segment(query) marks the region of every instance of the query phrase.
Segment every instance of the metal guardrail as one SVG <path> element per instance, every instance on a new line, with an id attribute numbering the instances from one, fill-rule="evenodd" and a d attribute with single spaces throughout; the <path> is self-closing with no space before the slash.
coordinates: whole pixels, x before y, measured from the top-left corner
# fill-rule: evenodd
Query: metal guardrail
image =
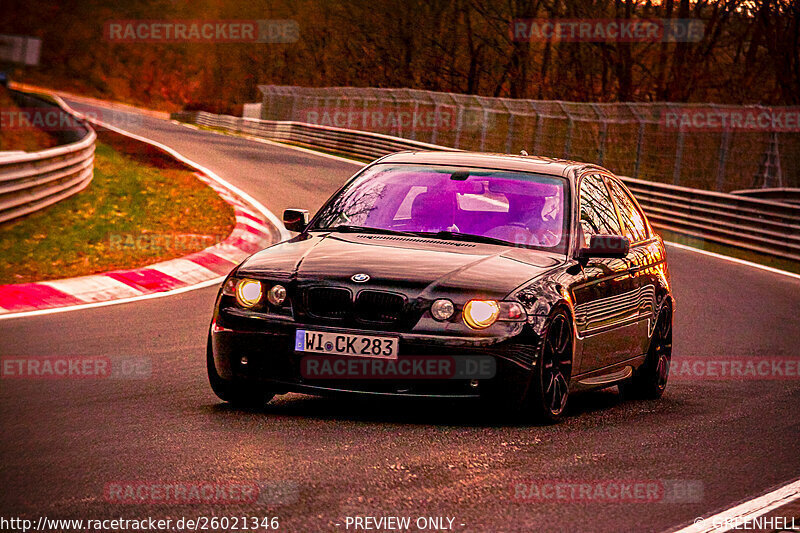
<path id="1" fill-rule="evenodd" d="M 82 123 L 84 130 L 70 133 L 79 139 L 64 145 L 36 152 L 16 152 L 0 153 L 0 222 L 4 222 L 36 211 L 77 193 L 88 186 L 93 176 L 93 168 L 96 134 L 90 126 Z M 55 104 L 38 100 L 35 105 L 49 105 L 60 109 Z M 70 123 L 74 124 L 75 120 L 71 119 Z"/>
<path id="2" fill-rule="evenodd" d="M 800 188 L 764 188 L 760 189 L 749 189 L 732 191 L 732 194 L 781 202 L 793 204 L 800 204 Z"/>
<path id="3" fill-rule="evenodd" d="M 654 226 L 681 234 L 779 258 L 800 261 L 800 206 L 774 201 L 695 189 L 625 177 L 621 177 L 634 194 Z M 392 152 L 411 149 L 440 151 L 452 148 L 379 134 L 296 122 L 268 121 L 198 112 L 172 114 L 174 120 L 227 130 L 275 140 L 301 144 L 365 158 L 376 158 Z"/>

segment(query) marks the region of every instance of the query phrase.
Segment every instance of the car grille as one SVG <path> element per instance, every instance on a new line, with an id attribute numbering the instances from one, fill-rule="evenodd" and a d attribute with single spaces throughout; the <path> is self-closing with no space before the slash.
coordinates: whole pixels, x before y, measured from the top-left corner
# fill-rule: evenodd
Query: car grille
<path id="1" fill-rule="evenodd" d="M 356 318 L 361 321 L 372 322 L 392 323 L 400 319 L 405 305 L 405 298 L 399 294 L 388 292 L 364 290 L 359 293 L 356 303 Z"/>
<path id="2" fill-rule="evenodd" d="M 392 324 L 400 322 L 403 317 L 406 301 L 403 295 L 387 291 L 363 290 L 359 292 L 354 303 L 350 289 L 338 287 L 312 287 L 303 291 L 303 307 L 305 312 L 309 317 L 326 320 L 335 320 L 340 323 L 345 322 L 359 323 Z"/>
<path id="3" fill-rule="evenodd" d="M 309 315 L 320 318 L 333 319 L 343 319 L 352 315 L 352 294 L 348 289 L 342 288 L 333 288 L 321 287 L 319 288 L 310 288 L 304 292 L 304 308 Z"/>

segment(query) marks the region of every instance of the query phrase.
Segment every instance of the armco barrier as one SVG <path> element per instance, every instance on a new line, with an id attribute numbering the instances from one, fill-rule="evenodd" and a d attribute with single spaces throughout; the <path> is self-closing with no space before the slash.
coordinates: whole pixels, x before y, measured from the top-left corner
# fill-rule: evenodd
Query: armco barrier
<path id="1" fill-rule="evenodd" d="M 704 240 L 789 260 L 800 261 L 800 206 L 775 201 L 701 190 L 630 178 L 622 177 L 647 213 L 654 226 Z M 268 121 L 198 112 L 172 114 L 174 120 L 227 130 L 270 139 L 306 145 L 369 159 L 402 150 L 451 150 L 451 148 L 381 134 L 294 122 Z"/>
<path id="2" fill-rule="evenodd" d="M 90 126 L 71 120 L 69 124 L 81 124 L 78 128 L 60 134 L 68 144 L 36 152 L 0 152 L 0 222 L 4 222 L 30 213 L 50 205 L 82 190 L 88 186 L 93 176 L 93 168 L 96 134 Z M 34 97 L 18 93 L 14 96 L 21 99 L 26 107 L 54 106 L 62 112 L 55 104 L 38 99 Z"/>

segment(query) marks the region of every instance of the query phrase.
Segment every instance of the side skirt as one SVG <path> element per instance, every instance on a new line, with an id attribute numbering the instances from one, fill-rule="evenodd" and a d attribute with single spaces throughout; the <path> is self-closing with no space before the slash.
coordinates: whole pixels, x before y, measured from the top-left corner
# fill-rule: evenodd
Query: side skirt
<path id="1" fill-rule="evenodd" d="M 646 353 L 638 356 L 619 362 L 609 366 L 576 376 L 573 376 L 570 381 L 570 392 L 573 392 L 608 387 L 631 377 L 635 369 L 642 365 L 646 358 Z"/>

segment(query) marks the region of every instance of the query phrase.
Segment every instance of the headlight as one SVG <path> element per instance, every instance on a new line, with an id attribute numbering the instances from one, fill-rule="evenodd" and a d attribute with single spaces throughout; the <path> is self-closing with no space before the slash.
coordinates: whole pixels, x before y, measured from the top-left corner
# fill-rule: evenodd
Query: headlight
<path id="1" fill-rule="evenodd" d="M 284 302 L 286 300 L 287 294 L 286 288 L 282 285 L 276 284 L 271 287 L 267 293 L 267 299 L 273 306 L 280 307 Z"/>
<path id="2" fill-rule="evenodd" d="M 235 289 L 236 300 L 242 307 L 251 308 L 260 302 L 263 295 L 262 285 L 259 281 L 248 279 L 242 279 L 237 282 Z"/>
<path id="3" fill-rule="evenodd" d="M 450 319 L 455 312 L 455 308 L 453 302 L 447 299 L 438 299 L 431 305 L 431 315 L 437 320 L 442 321 Z"/>
<path id="4" fill-rule="evenodd" d="M 520 303 L 511 301 L 477 300 L 471 300 L 464 306 L 463 313 L 464 321 L 470 328 L 477 329 L 483 329 L 490 326 L 496 321 L 523 322 L 527 320 L 527 314 L 524 308 Z"/>
<path id="5" fill-rule="evenodd" d="M 471 300 L 464 306 L 463 313 L 464 322 L 471 328 L 476 329 L 484 329 L 496 322 L 500 314 L 500 307 L 497 301 L 491 300 Z"/>

